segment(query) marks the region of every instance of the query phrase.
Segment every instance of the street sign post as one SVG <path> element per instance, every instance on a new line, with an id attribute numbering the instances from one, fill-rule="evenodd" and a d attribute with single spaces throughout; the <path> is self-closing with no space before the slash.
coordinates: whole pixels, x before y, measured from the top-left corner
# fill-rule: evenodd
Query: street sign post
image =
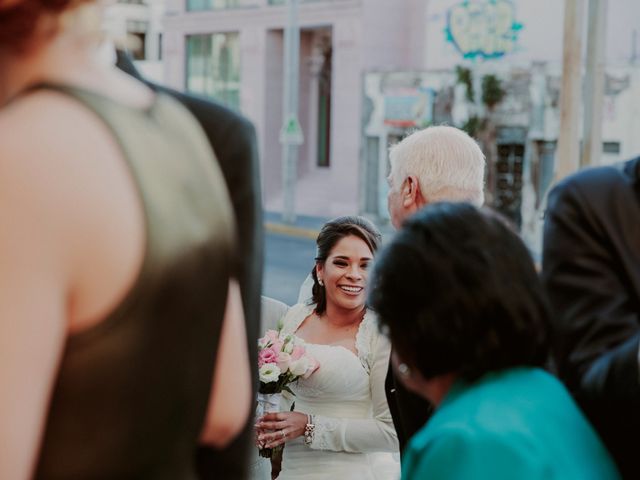
<path id="1" fill-rule="evenodd" d="M 283 126 L 280 133 L 280 142 L 282 146 L 283 210 L 282 216 L 285 223 L 293 223 L 295 219 L 295 191 L 297 176 L 297 146 L 301 144 L 303 139 L 300 125 L 297 119 L 298 103 L 299 63 L 300 33 L 298 22 L 298 0 L 288 0 L 289 13 L 287 26 L 284 32 L 285 47 L 284 52 L 284 78 L 283 107 L 284 117 Z"/>
<path id="2" fill-rule="evenodd" d="M 299 122 L 296 116 L 291 115 L 287 118 L 286 118 L 280 131 L 279 140 L 281 144 L 286 145 L 294 145 L 298 146 L 303 145 L 304 139 L 301 127 Z"/>

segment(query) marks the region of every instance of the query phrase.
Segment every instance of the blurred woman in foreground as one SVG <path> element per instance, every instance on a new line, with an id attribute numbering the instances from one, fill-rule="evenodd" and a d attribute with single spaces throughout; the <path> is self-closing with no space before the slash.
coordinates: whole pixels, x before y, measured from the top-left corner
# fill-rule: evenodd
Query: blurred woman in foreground
<path id="1" fill-rule="evenodd" d="M 233 225 L 225 186 L 206 141 L 194 119 L 172 100 L 151 92 L 146 87 L 99 60 L 101 6 L 75 0 L 0 0 L 0 359 L 0 478 L 193 478 L 194 449 L 199 440 L 218 446 L 228 443 L 246 422 L 250 406 L 250 382 L 242 313 L 237 286 L 230 278 Z"/>
<path id="2" fill-rule="evenodd" d="M 612 460 L 594 431 L 560 382 L 542 369 L 548 350 L 548 307 L 527 248 L 498 216 L 466 204 L 439 203 L 426 208 L 409 220 L 380 257 L 373 275 L 370 302 L 389 331 L 394 351 L 394 366 L 406 386 L 434 403 L 437 412 L 412 439 L 402 465 L 402 479 L 578 479 L 616 479 L 618 475 Z"/>

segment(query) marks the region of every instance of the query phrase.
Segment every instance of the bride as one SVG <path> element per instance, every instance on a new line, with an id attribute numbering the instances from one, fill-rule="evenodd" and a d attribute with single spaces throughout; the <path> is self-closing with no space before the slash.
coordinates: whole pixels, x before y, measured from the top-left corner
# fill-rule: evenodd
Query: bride
<path id="1" fill-rule="evenodd" d="M 365 289 L 369 268 L 380 241 L 380 234 L 372 223 L 361 217 L 340 217 L 325 224 L 317 239 L 317 256 L 313 272 L 312 304 L 300 303 L 292 307 L 283 319 L 283 333 L 294 333 L 306 342 L 307 351 L 320 363 L 320 368 L 308 378 L 291 385 L 295 403 L 294 410 L 268 414 L 259 419 L 257 425 L 258 443 L 268 449 L 285 443 L 280 480 L 350 478 L 382 480 L 399 478 L 399 464 L 392 454 L 398 451 L 398 442 L 385 396 L 384 383 L 389 361 L 390 345 L 387 339 L 379 334 L 375 314 L 365 307 Z"/>

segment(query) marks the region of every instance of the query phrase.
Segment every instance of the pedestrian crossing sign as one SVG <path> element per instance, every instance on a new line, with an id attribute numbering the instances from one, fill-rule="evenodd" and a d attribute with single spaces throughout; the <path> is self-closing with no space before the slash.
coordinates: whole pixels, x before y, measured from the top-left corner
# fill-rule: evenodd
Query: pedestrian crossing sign
<path id="1" fill-rule="evenodd" d="M 299 122 L 296 116 L 290 114 L 285 120 L 281 129 L 279 139 L 281 144 L 298 145 L 303 144 L 303 135 L 301 127 Z"/>

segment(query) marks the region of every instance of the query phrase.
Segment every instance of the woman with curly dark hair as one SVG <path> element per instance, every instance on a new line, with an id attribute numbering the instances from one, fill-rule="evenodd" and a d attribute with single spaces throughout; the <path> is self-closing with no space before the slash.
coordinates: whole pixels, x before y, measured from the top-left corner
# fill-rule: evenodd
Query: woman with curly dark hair
<path id="1" fill-rule="evenodd" d="M 429 206 L 409 220 L 381 256 L 373 274 L 370 302 L 389 332 L 394 350 L 393 362 L 399 377 L 407 387 L 431 401 L 437 407 L 434 415 L 412 439 L 403 462 L 402 473 L 403 479 L 612 479 L 618 478 L 614 464 L 594 431 L 560 382 L 542 368 L 548 357 L 548 314 L 547 302 L 528 251 L 520 239 L 499 215 L 465 204 L 440 203 Z"/>
<path id="2" fill-rule="evenodd" d="M 384 390 L 384 380 L 388 367 L 390 348 L 388 340 L 378 332 L 376 315 L 367 308 L 365 291 L 370 266 L 380 243 L 380 234 L 375 226 L 363 217 L 344 216 L 326 223 L 317 237 L 317 253 L 312 273 L 314 283 L 311 302 L 294 305 L 282 319 L 282 332 L 295 334 L 306 342 L 306 348 L 319 364 L 319 368 L 308 378 L 299 380 L 291 386 L 295 396 L 295 410 L 267 414 L 259 420 L 257 427 L 258 441 L 269 448 L 285 444 L 280 480 L 331 480 L 336 479 L 397 480 L 399 466 L 392 454 L 398 450 L 397 436 L 392 421 Z"/>
<path id="3" fill-rule="evenodd" d="M 205 138 L 196 122 L 182 107 L 101 61 L 101 7 L 83 0 L 0 0 L 0 393 L 0 479 L 53 478 L 194 478 L 194 452 L 199 441 L 220 447 L 231 441 L 247 420 L 251 401 L 246 339 L 238 289 L 231 277 L 234 228 L 225 184 Z"/>

